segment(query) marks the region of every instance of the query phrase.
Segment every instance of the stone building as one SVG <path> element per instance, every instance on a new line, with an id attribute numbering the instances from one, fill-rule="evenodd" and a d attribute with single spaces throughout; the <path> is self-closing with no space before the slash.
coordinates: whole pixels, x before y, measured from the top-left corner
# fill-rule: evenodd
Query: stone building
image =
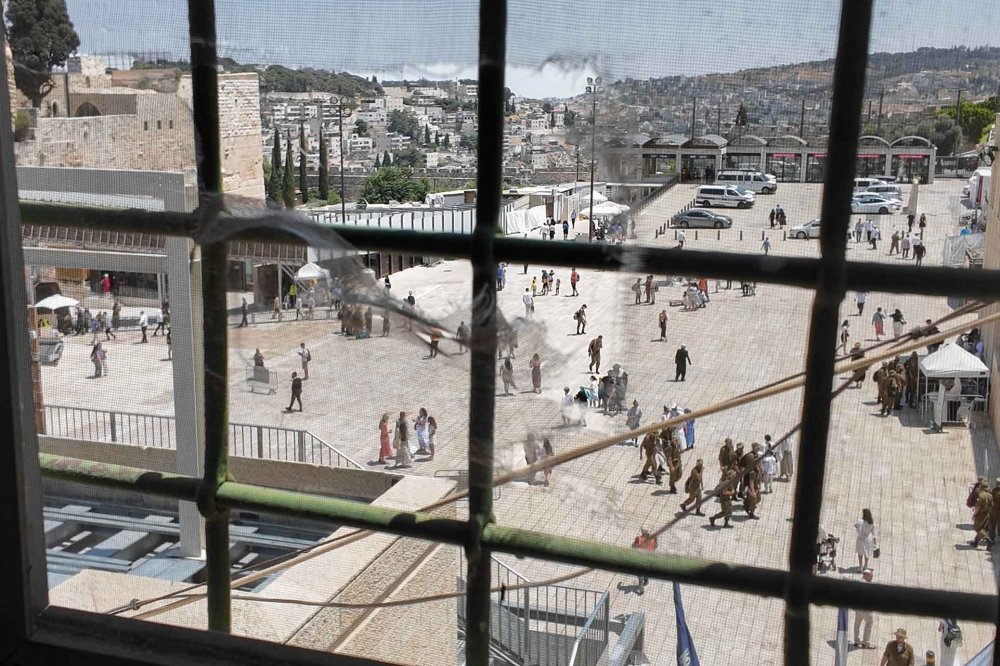
<path id="1" fill-rule="evenodd" d="M 98 58 L 78 58 L 68 63 L 66 72 L 53 74 L 53 87 L 38 109 L 26 109 L 33 121 L 30 136 L 14 145 L 18 165 L 185 172 L 193 183 L 195 176 L 195 148 L 192 109 L 191 76 L 174 70 L 135 70 L 107 73 Z M 255 200 L 265 199 L 260 143 L 261 129 L 258 74 L 254 73 L 219 74 L 219 109 L 224 189 L 225 193 Z"/>

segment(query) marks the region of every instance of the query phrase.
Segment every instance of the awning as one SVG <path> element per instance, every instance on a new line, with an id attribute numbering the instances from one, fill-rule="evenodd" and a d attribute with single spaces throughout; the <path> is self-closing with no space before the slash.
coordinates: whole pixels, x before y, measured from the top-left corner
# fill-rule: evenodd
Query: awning
<path id="1" fill-rule="evenodd" d="M 989 373 L 986 365 L 977 357 L 956 344 L 949 344 L 943 346 L 937 351 L 922 358 L 919 363 L 920 369 L 928 378 L 972 378 L 987 377 Z"/>

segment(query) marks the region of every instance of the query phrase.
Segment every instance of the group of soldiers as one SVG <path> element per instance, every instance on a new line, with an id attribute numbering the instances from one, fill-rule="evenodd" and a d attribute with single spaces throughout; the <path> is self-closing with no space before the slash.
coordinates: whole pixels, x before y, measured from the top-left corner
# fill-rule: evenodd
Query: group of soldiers
<path id="1" fill-rule="evenodd" d="M 988 548 L 992 548 L 1000 531 L 1000 476 L 996 480 L 996 485 L 991 489 L 986 477 L 979 477 L 977 481 L 973 486 L 967 499 L 967 506 L 973 509 L 973 516 L 975 535 L 970 545 L 976 549 L 981 541 L 986 541 Z"/>
<path id="2" fill-rule="evenodd" d="M 744 509 L 750 518 L 759 519 L 756 513 L 760 500 L 760 483 L 763 472 L 761 464 L 765 448 L 759 443 L 753 442 L 749 451 L 744 451 L 744 443 L 739 442 L 734 446 L 731 438 L 726 438 L 721 448 L 718 458 L 722 474 L 717 491 L 721 506 L 720 512 L 709 518 L 710 524 L 714 526 L 717 519 L 724 519 L 723 527 L 731 527 L 732 507 L 734 499 L 742 500 Z"/>
<path id="3" fill-rule="evenodd" d="M 370 306 L 366 308 L 359 304 L 349 304 L 341 303 L 339 310 L 339 314 L 341 322 L 341 333 L 353 337 L 370 337 L 372 333 L 373 321 L 373 312 Z M 383 335 L 388 334 L 388 315 L 383 313 Z"/>
<path id="4" fill-rule="evenodd" d="M 762 462 L 765 447 L 758 443 L 753 443 L 749 451 L 744 451 L 744 445 L 741 441 L 734 446 L 732 439 L 727 437 L 719 452 L 719 463 L 723 474 L 715 491 L 721 506 L 720 512 L 708 518 L 713 527 L 716 520 L 723 519 L 723 527 L 732 527 L 731 522 L 734 500 L 742 500 L 744 509 L 750 518 L 758 519 L 757 511 L 761 494 Z M 653 473 L 656 484 L 663 484 L 663 475 L 668 477 L 670 494 L 678 493 L 676 485 L 683 475 L 682 446 L 680 436 L 675 428 L 665 428 L 658 433 L 647 433 L 639 448 L 645 462 L 639 476 L 644 481 Z M 705 515 L 701 510 L 704 484 L 704 462 L 698 458 L 683 487 L 688 496 L 679 506 L 683 512 L 694 506 L 696 515 Z"/>
<path id="5" fill-rule="evenodd" d="M 911 408 L 915 407 L 919 384 L 919 364 L 917 353 L 913 352 L 909 358 L 903 364 L 897 360 L 884 362 L 880 368 L 873 373 L 872 378 L 878 388 L 877 401 L 880 406 L 880 414 L 887 417 L 894 410 L 901 410 L 904 401 Z"/>

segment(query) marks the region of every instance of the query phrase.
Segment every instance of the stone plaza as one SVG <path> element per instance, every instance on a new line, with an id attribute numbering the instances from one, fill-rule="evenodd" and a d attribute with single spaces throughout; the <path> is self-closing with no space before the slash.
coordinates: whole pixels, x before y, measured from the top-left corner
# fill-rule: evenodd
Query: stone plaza
<path id="1" fill-rule="evenodd" d="M 667 303 L 681 299 L 681 284 L 661 286 L 654 305 L 633 305 L 634 273 L 580 270 L 579 297 L 570 296 L 569 269 L 556 268 L 561 293 L 535 297 L 535 316 L 523 327 L 513 361 L 518 390 L 505 397 L 498 377 L 495 448 L 498 472 L 523 465 L 522 443 L 529 433 L 550 439 L 557 453 L 625 429 L 625 415 L 590 414 L 587 427 L 563 426 L 559 407 L 565 386 L 575 392 L 589 381 L 587 346 L 592 338 L 603 334 L 602 373 L 617 362 L 629 375 L 627 403 L 638 399 L 645 424 L 658 418 L 665 405 L 702 408 L 804 369 L 811 291 L 759 283 L 754 296 L 743 297 L 738 285 L 709 280 L 710 303 L 703 309 L 684 311 Z M 230 329 L 230 421 L 308 430 L 365 466 L 377 470 L 379 417 L 405 411 L 411 421 L 422 406 L 438 421 L 435 460 L 415 463 L 405 474 L 448 474 L 466 469 L 469 406 L 468 355 L 447 339 L 433 359 L 426 344 L 397 321 L 384 339 L 377 312 L 372 339 L 341 337 L 339 320 L 323 318 L 312 321 L 271 321 L 265 313 L 251 327 Z M 836 574 L 859 578 L 853 526 L 864 507 L 873 511 L 882 556 L 872 564 L 875 582 L 971 592 L 996 589 L 996 568 L 990 552 L 970 548 L 971 516 L 964 503 L 971 483 L 981 475 L 993 480 L 1000 472 L 995 438 L 983 420 L 933 434 L 918 409 L 879 417 L 871 376 L 860 389 L 849 389 L 833 403 L 821 525 L 840 539 Z M 497 490 L 494 512 L 498 523 L 628 547 L 643 524 L 654 529 L 673 519 L 684 496 L 637 478 L 642 463 L 637 447 L 617 445 L 555 469 L 550 487 L 516 481 Z M 139 334 L 126 331 L 108 345 L 110 375 L 91 379 L 89 336 L 70 337 L 60 365 L 42 369 L 46 404 L 173 415 L 172 372 L 162 336 L 138 345 Z M 687 620 L 703 664 L 782 664 L 783 602 L 684 585 Z M 780 569 L 787 567 L 794 483 L 776 482 L 773 494 L 763 494 L 757 522 L 736 509 L 733 530 L 712 529 L 705 517 L 689 515 L 659 538 L 659 552 Z M 687 231 L 686 249 L 760 253 L 763 236 L 771 238 L 771 256 L 817 257 L 819 241 L 786 239 L 768 227 L 767 212 L 778 203 L 786 210 L 789 228 L 819 216 L 822 185 L 782 184 L 776 195 L 759 196 L 755 209 L 732 211 L 733 229 Z M 684 453 L 685 479 L 696 458 L 704 458 L 706 489 L 719 482 L 718 451 L 724 437 L 749 444 L 789 431 L 801 418 L 801 391 L 790 392 L 698 420 L 696 448 Z M 636 595 L 633 578 L 598 570 L 566 584 L 610 592 L 612 615 L 641 610 L 646 613 L 645 651 L 655 665 L 670 662 L 677 642 L 670 584 L 653 580 L 643 596 Z M 466 261 L 445 261 L 392 274 L 392 296 L 401 298 L 412 292 L 422 313 L 453 328 L 470 317 L 471 267 Z M 871 292 L 863 316 L 857 316 L 852 294 L 843 302 L 841 318 L 850 322 L 851 342 L 873 343 L 872 312 L 900 309 L 911 327 L 951 312 L 947 299 Z M 927 213 L 927 265 L 940 265 L 943 238 L 957 234 L 961 180 L 941 180 L 920 188 L 920 211 Z M 939 649 L 935 620 L 876 615 L 872 639 L 879 651 L 851 650 L 849 664 L 875 664 L 896 627 L 906 627 L 917 654 Z M 680 184 L 661 197 L 636 220 L 637 242 L 662 247 L 676 244 L 672 229 L 662 236 L 653 232 L 693 199 L 694 187 Z M 506 320 L 521 324 L 523 292 L 546 265 L 510 266 L 497 303 Z M 899 256 L 887 256 L 890 234 L 906 227 L 905 215 L 877 216 L 884 237 L 877 250 L 849 241 L 849 261 L 901 262 Z M 813 658 L 817 664 L 832 659 L 837 609 L 817 608 L 812 613 Z M 243 378 L 257 348 L 280 379 L 275 395 L 251 393 Z M 313 354 L 299 412 L 285 413 L 292 371 L 301 371 L 297 348 L 304 341 Z M 498 556 L 530 580 L 542 580 L 573 570 L 564 565 Z M 992 626 L 965 625 L 964 659 L 970 658 L 992 639 Z M 673 352 L 683 343 L 693 358 L 685 383 L 674 382 Z M 532 392 L 528 361 L 536 351 L 543 361 L 541 394 Z M 577 335 L 573 314 L 585 302 L 589 308 L 586 334 Z M 667 309 L 667 342 L 660 342 L 656 315 Z M 974 327 L 975 314 L 958 321 Z M 563 241 L 551 241 L 554 256 Z"/>

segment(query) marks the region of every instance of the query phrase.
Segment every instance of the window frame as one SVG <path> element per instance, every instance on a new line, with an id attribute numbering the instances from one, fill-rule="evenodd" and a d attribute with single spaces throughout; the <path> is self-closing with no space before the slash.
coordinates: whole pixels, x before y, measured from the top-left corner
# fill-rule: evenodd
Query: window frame
<path id="1" fill-rule="evenodd" d="M 337 230 L 347 241 L 362 249 L 426 251 L 437 256 L 471 259 L 474 293 L 489 297 L 479 302 L 495 304 L 494 277 L 497 260 L 664 273 L 692 271 L 714 278 L 744 279 L 808 288 L 816 293 L 811 313 L 803 423 L 788 570 L 776 570 L 698 561 L 662 554 L 651 556 L 612 546 L 493 525 L 492 496 L 496 322 L 492 306 L 474 312 L 470 384 L 469 521 L 443 521 L 415 513 L 356 509 L 329 501 L 319 518 L 464 545 L 468 564 L 468 663 L 485 664 L 489 650 L 490 554 L 493 550 L 779 598 L 785 601 L 785 664 L 809 663 L 810 604 L 844 605 L 935 617 L 943 615 L 997 623 L 997 596 L 857 583 L 812 575 L 814 541 L 822 500 L 838 312 L 847 289 L 1000 298 L 1000 272 L 846 262 L 844 249 L 853 188 L 872 10 L 872 0 L 842 0 L 822 212 L 821 259 L 797 259 L 686 250 L 571 244 L 555 262 L 547 242 L 495 237 L 492 225 L 481 224 L 471 236 L 347 228 Z M 225 306 L 225 244 L 202 245 L 205 366 L 205 477 L 187 480 L 187 489 L 197 484 L 199 504 L 207 521 L 210 633 L 48 606 L 41 513 L 41 471 L 33 419 L 29 341 L 15 332 L 27 330 L 21 237 L 21 223 L 151 232 L 193 237 L 206 215 L 215 215 L 222 190 L 217 83 L 216 22 L 214 0 L 189 0 L 194 122 L 198 152 L 199 209 L 191 213 L 111 212 L 65 206 L 18 203 L 11 123 L 0 123 L 0 163 L 5 215 L 0 253 L 0 354 L 6 369 L 0 388 L 0 436 L 16 445 L 0 447 L 0 516 L 16 546 L 0 551 L 1 574 L 7 593 L 0 598 L 0 617 L 8 629 L 0 640 L 0 657 L 11 662 L 137 664 L 375 664 L 383 662 L 315 652 L 229 635 L 229 566 L 219 553 L 228 551 L 228 509 L 239 504 L 230 491 L 246 485 L 226 481 L 227 368 Z M 480 0 L 478 142 L 479 185 L 499 182 L 502 176 L 503 95 L 507 1 Z M 487 187 L 477 193 L 477 220 L 499 220 L 500 189 Z M 113 468 L 76 481 L 114 485 Z M 244 235 L 245 240 L 289 240 L 280 233 Z M 0 82 L 0 107 L 10 110 L 7 80 Z M 289 507 L 254 504 L 279 513 L 294 513 Z M 45 465 L 46 476 L 60 476 L 59 466 Z M 137 490 L 138 482 L 116 481 Z"/>

